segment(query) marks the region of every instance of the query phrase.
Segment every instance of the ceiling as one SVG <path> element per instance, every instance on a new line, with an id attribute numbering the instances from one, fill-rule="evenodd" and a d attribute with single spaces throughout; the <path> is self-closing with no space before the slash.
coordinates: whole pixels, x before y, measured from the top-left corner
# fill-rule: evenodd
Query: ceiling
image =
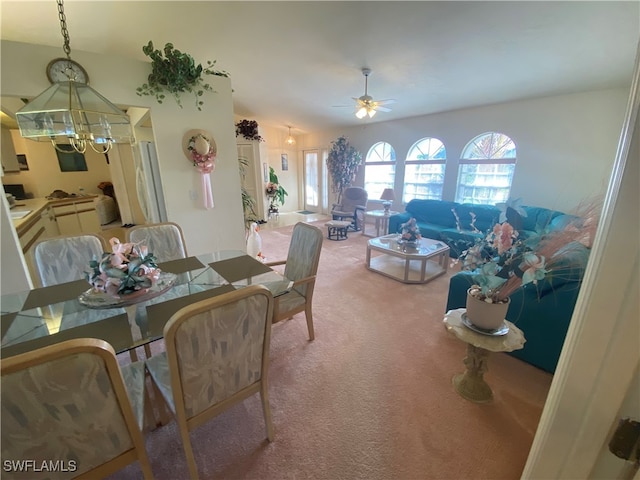
<path id="1" fill-rule="evenodd" d="M 636 2 L 593 1 L 545 2 L 424 1 L 402 2 L 391 1 L 261 2 L 104 1 L 66 0 L 65 9 L 72 50 L 107 53 L 148 61 L 141 48 L 151 39 L 159 49 L 167 42 L 201 62 L 216 60 L 216 67 L 231 73 L 235 114 L 277 127 L 293 126 L 293 135 L 327 128 L 383 121 L 521 99 L 597 89 L 629 86 L 640 32 L 640 4 Z M 63 43 L 55 0 L 39 1 L 1 1 L 1 39 L 60 47 L 61 57 Z M 369 94 L 376 99 L 396 99 L 390 113 L 379 113 L 372 119 L 356 120 L 352 99 L 365 93 L 361 67 L 370 67 Z"/>

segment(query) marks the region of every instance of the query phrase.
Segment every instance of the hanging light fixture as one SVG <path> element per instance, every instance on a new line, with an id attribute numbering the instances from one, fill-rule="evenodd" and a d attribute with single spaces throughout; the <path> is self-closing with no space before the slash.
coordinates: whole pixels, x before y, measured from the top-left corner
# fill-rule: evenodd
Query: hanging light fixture
<path id="1" fill-rule="evenodd" d="M 22 137 L 37 140 L 50 140 L 56 150 L 65 151 L 58 147 L 57 143 L 70 144 L 78 153 L 85 153 L 88 144 L 97 153 L 107 153 L 115 143 L 131 143 L 133 139 L 129 116 L 85 83 L 77 82 L 76 75 L 71 67 L 70 48 L 70 40 L 64 13 L 63 0 L 57 0 L 58 10 L 64 44 L 63 48 L 70 66 L 63 71 L 69 80 L 55 83 L 15 114 Z"/>
<path id="2" fill-rule="evenodd" d="M 295 138 L 291 135 L 291 126 L 288 126 L 288 136 L 285 141 L 286 144 L 290 145 L 290 146 L 295 144 L 296 142 Z"/>

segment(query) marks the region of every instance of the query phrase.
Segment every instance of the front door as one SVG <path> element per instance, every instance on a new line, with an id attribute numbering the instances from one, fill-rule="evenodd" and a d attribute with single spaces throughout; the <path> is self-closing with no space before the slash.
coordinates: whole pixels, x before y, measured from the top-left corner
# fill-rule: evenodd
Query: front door
<path id="1" fill-rule="evenodd" d="M 318 150 L 304 151 L 304 176 L 305 180 L 304 185 L 304 209 L 315 213 L 320 211 L 320 200 L 321 196 L 320 183 L 321 174 Z"/>

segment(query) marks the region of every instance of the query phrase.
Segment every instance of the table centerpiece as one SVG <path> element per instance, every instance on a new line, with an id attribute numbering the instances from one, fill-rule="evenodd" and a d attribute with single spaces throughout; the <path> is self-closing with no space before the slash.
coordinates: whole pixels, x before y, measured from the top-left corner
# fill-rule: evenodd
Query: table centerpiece
<path id="1" fill-rule="evenodd" d="M 83 305 L 93 308 L 110 308 L 128 305 L 153 298 L 165 292 L 172 287 L 176 279 L 176 274 L 161 271 L 156 264 L 156 257 L 150 252 L 146 246 L 133 243 L 122 243 L 115 237 L 109 240 L 112 249 L 112 253 L 105 252 L 99 260 L 95 258 L 89 262 L 90 270 L 85 272 L 85 277 L 92 288 L 81 294 L 79 300 Z"/>

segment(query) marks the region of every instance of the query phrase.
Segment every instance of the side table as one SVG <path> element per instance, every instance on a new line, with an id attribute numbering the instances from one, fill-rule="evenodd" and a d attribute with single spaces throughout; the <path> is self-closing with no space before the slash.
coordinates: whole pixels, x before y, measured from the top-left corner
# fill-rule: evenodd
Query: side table
<path id="1" fill-rule="evenodd" d="M 464 361 L 466 368 L 464 373 L 455 375 L 451 381 L 459 394 L 468 400 L 478 403 L 487 403 L 493 399 L 493 394 L 490 386 L 485 382 L 483 375 L 488 369 L 487 363 L 490 352 L 509 352 L 523 348 L 525 340 L 523 332 L 509 321 L 505 320 L 506 325 L 510 328 L 506 334 L 499 336 L 486 335 L 473 331 L 462 323 L 462 315 L 467 310 L 463 308 L 448 311 L 443 320 L 446 330 L 468 344 L 467 349 L 467 355 Z"/>
<path id="2" fill-rule="evenodd" d="M 363 222 L 362 234 L 366 236 L 373 237 L 379 237 L 382 235 L 388 235 L 389 217 L 393 215 L 400 213 L 396 211 L 390 211 L 386 213 L 384 210 L 371 210 L 369 211 L 365 211 L 364 224 Z M 366 233 L 367 218 L 373 218 L 375 222 L 376 235 Z"/>

